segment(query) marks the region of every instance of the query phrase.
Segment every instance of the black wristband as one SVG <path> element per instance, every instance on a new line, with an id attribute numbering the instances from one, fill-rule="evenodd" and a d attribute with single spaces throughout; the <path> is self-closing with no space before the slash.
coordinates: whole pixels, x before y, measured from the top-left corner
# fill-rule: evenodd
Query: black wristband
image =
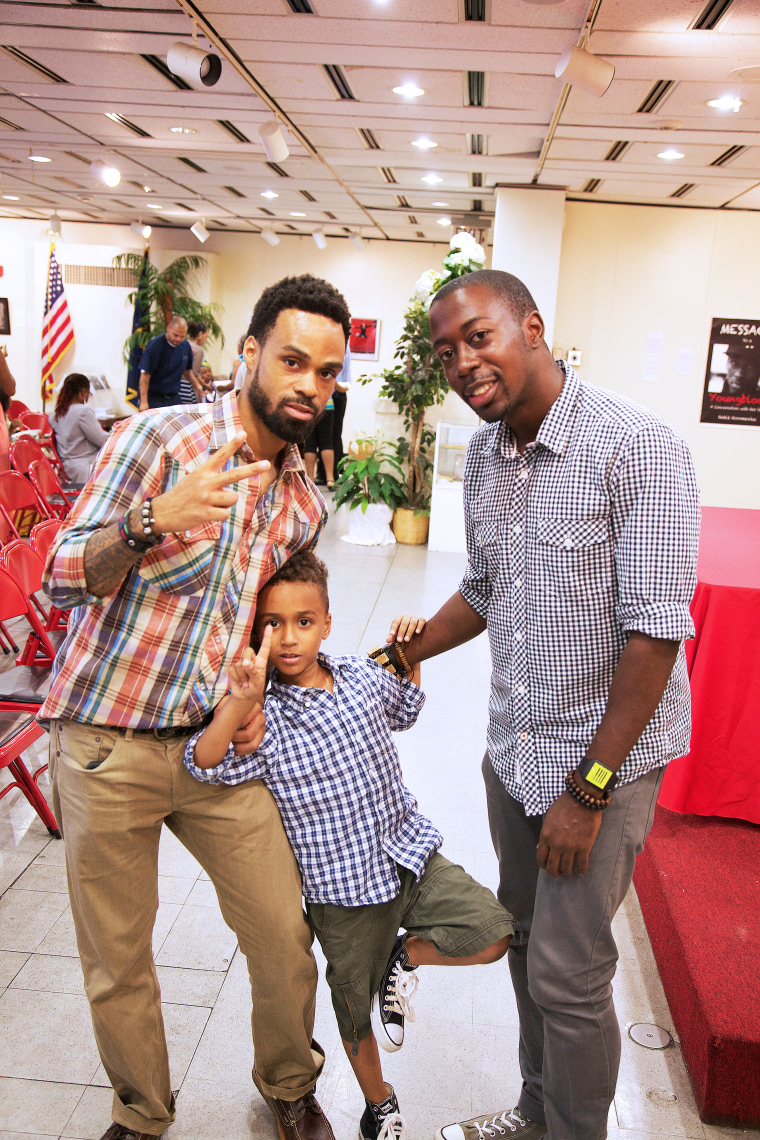
<path id="1" fill-rule="evenodd" d="M 143 535 L 135 535 L 131 530 L 129 524 L 129 511 L 119 520 L 118 527 L 120 536 L 127 546 L 136 553 L 143 554 L 161 542 L 163 536 L 156 536 L 149 532 L 150 538 Z"/>
<path id="2" fill-rule="evenodd" d="M 565 787 L 568 792 L 579 804 L 588 809 L 594 811 L 601 811 L 608 807 L 612 801 L 609 791 L 605 790 L 601 797 L 597 798 L 592 796 L 588 793 L 584 792 L 576 782 L 572 773 L 566 774 L 565 781 Z"/>

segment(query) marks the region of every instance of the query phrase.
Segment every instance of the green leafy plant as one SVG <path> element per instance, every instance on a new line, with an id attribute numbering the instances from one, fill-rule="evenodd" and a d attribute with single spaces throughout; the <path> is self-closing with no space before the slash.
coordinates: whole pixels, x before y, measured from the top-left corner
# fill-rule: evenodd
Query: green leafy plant
<path id="1" fill-rule="evenodd" d="M 419 278 L 405 314 L 403 332 L 395 344 L 394 357 L 398 365 L 382 371 L 380 395 L 393 401 L 401 414 L 408 436 L 399 438 L 394 448 L 396 459 L 404 467 L 406 488 L 402 505 L 419 511 L 429 507 L 433 464 L 428 451 L 435 439 L 435 432 L 424 422 L 428 407 L 442 404 L 449 389 L 441 366 L 434 352 L 429 328 L 428 311 L 434 293 L 450 280 L 481 268 L 485 260 L 484 250 L 469 233 L 458 233 L 451 239 L 449 252 L 443 260 L 442 272 L 428 270 Z M 377 377 L 370 375 L 358 377 L 361 384 L 371 383 Z"/>
<path id="2" fill-rule="evenodd" d="M 131 252 L 117 255 L 112 262 L 113 267 L 132 270 L 139 285 L 126 298 L 132 306 L 137 301 L 146 317 L 139 328 L 126 339 L 123 350 L 124 362 L 129 364 L 133 349 L 142 349 L 154 337 L 163 333 L 174 315 L 182 316 L 186 321 L 199 321 L 206 325 L 212 338 L 223 348 L 224 334 L 214 314 L 222 309 L 217 303 L 201 304 L 189 295 L 192 274 L 206 267 L 207 260 L 199 255 L 187 255 L 177 258 L 161 271 L 148 261 L 145 277 L 141 277 L 143 266 L 143 254 Z"/>
<path id="3" fill-rule="evenodd" d="M 346 504 L 351 511 L 359 507 L 364 514 L 370 504 L 384 503 L 393 510 L 405 501 L 405 479 L 404 472 L 397 458 L 394 446 L 371 437 L 362 437 L 351 444 L 356 453 L 345 456 L 339 464 L 339 477 L 335 480 L 333 502 L 336 508 Z"/>

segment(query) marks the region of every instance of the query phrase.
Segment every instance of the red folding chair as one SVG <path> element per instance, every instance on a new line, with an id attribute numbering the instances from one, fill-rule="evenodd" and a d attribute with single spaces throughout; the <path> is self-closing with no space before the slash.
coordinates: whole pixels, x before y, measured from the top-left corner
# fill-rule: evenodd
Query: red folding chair
<path id="1" fill-rule="evenodd" d="M 48 769 L 46 763 L 31 774 L 22 758 L 22 753 L 45 732 L 35 718 L 49 688 L 49 671 L 18 666 L 10 672 L 4 672 L 0 677 L 0 768 L 8 767 L 15 778 L 0 791 L 0 800 L 16 787 L 22 792 L 52 836 L 62 838 L 56 820 L 38 785 L 39 776 Z M 28 618 L 28 604 L 23 592 L 10 574 L 0 568 L 0 621 L 7 621 L 17 618 Z"/>
<path id="2" fill-rule="evenodd" d="M 14 540 L 0 550 L 0 568 L 11 574 L 33 608 L 32 612 L 41 624 L 41 630 L 45 635 L 65 629 L 67 618 L 67 613 L 52 605 L 48 610 L 43 604 L 40 595 L 44 570 L 44 562 L 38 553 L 27 543 L 21 540 Z M 37 644 L 31 649 L 28 642 L 26 648 L 18 660 L 19 664 L 34 665 L 47 665 L 51 649 L 53 658 L 57 648 L 47 636 L 42 641 L 42 660 L 37 659 L 41 651 Z M 39 633 L 35 628 L 29 636 L 30 641 L 39 639 Z"/>
<path id="3" fill-rule="evenodd" d="M 47 506 L 50 514 L 63 520 L 70 511 L 75 501 L 75 496 L 66 492 L 53 468 L 46 458 L 30 462 L 28 472 L 29 478 L 38 496 Z"/>
<path id="4" fill-rule="evenodd" d="M 62 525 L 62 521 L 56 518 L 44 520 L 34 526 L 29 534 L 29 541 L 32 549 L 36 551 L 45 564 L 49 550 Z"/>
<path id="5" fill-rule="evenodd" d="M 2 529 L 13 538 L 24 538 L 28 536 L 33 526 L 42 519 L 52 517 L 52 513 L 40 498 L 29 479 L 14 471 L 1 471 L 0 476 L 0 516 L 6 524 Z"/>
<path id="6" fill-rule="evenodd" d="M 8 410 L 8 419 L 20 419 L 23 413 L 29 412 L 30 410 L 22 401 L 15 399 L 11 399 Z"/>
<path id="7" fill-rule="evenodd" d="M 47 441 L 44 445 L 38 440 L 30 436 L 23 436 L 12 441 L 9 448 L 9 456 L 12 469 L 24 475 L 28 474 L 31 463 L 36 461 L 47 460 L 53 468 L 60 480 L 65 493 L 71 498 L 76 497 L 84 484 L 71 483 L 66 479 L 63 467 L 44 449 L 51 446 Z"/>
<path id="8" fill-rule="evenodd" d="M 52 435 L 52 427 L 46 413 L 43 413 L 26 410 L 19 415 L 18 417 L 28 430 L 40 432 L 45 435 Z"/>

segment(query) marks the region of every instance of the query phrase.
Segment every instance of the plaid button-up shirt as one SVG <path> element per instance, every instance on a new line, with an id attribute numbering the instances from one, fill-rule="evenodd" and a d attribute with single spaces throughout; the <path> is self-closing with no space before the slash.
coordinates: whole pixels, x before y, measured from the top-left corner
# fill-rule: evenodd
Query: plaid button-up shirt
<path id="1" fill-rule="evenodd" d="M 699 523 L 699 500 L 691 458 L 683 440 L 654 414 L 612 393 L 583 384 L 570 367 L 565 365 L 566 378 L 534 441 L 520 455 L 510 428 L 503 421 L 483 426 L 471 439 L 463 482 L 468 564 L 459 592 L 487 624 L 493 665 L 489 712 L 488 749 L 491 762 L 509 794 L 524 804 L 527 815 L 543 814 L 563 789 L 564 775 L 580 762 L 605 711 L 610 682 L 631 630 L 657 638 L 681 641 L 694 635 L 689 605 L 695 586 Z M 683 645 L 659 706 L 619 773 L 620 783 L 627 783 L 689 750 L 690 698 Z"/>
<path id="2" fill-rule="evenodd" d="M 145 729 L 200 724 L 226 692 L 228 668 L 249 642 L 258 590 L 296 550 L 314 544 L 325 520 L 324 501 L 304 472 L 296 447 L 286 447 L 279 476 L 261 499 L 257 494 L 257 478 L 232 485 L 238 496 L 229 519 L 168 536 L 133 566 L 118 589 L 101 599 L 88 593 L 85 581 L 83 551 L 92 532 L 109 525 L 146 498 L 165 492 L 242 430 L 234 393 L 211 405 L 177 407 L 134 417 L 116 428 L 101 453 L 96 468 L 54 545 L 46 572 L 46 591 L 57 606 L 74 610 L 66 639 L 58 654 L 50 692 L 39 713 L 41 719 L 65 718 L 85 723 Z M 239 466 L 254 460 L 245 442 L 227 466 Z"/>
<path id="3" fill-rule="evenodd" d="M 417 802 L 405 785 L 391 732 L 408 729 L 415 723 L 425 698 L 418 686 L 392 675 L 367 657 L 345 656 L 330 657 L 320 654 L 320 661 L 333 675 L 333 691 L 280 684 L 275 678 L 265 700 L 266 734 L 257 752 L 238 756 L 231 746 L 220 766 L 201 770 L 192 762 L 198 733 L 186 745 L 185 764 L 195 777 L 206 782 L 234 784 L 257 778 L 264 780 L 274 796 L 302 875 L 305 901 L 348 906 L 382 903 L 394 898 L 401 888 L 395 864 L 407 867 L 419 878 L 443 839 L 433 824 L 417 811 Z"/>

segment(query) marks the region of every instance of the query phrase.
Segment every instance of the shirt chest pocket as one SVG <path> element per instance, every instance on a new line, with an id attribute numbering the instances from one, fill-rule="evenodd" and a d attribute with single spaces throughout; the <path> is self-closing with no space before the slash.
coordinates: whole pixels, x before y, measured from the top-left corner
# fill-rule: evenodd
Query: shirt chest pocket
<path id="1" fill-rule="evenodd" d="M 540 569 L 547 589 L 552 593 L 567 597 L 579 598 L 611 591 L 614 578 L 614 551 L 606 518 L 586 519 L 539 519 L 537 526 L 537 545 Z"/>
<path id="2" fill-rule="evenodd" d="M 166 535 L 161 544 L 148 551 L 139 564 L 138 575 L 153 586 L 170 594 L 194 595 L 204 592 L 208 585 L 221 528 L 221 523 L 211 522 L 188 533 Z"/>

